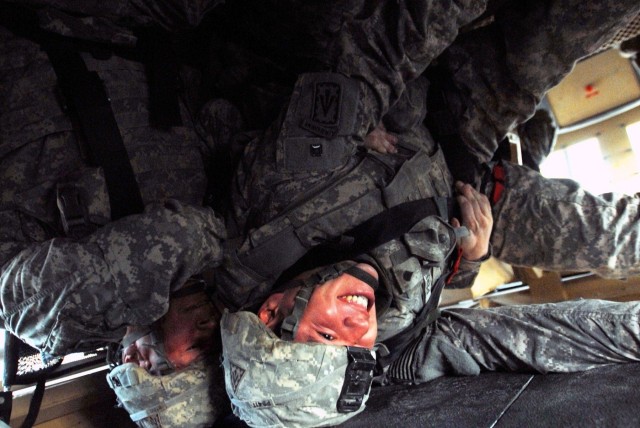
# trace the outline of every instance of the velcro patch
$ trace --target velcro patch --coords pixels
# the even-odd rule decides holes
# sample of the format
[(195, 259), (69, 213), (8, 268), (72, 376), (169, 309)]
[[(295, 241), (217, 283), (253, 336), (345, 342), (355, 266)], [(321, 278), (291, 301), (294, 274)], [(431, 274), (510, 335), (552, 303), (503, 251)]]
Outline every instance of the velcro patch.
[(237, 391), (237, 388), (245, 373), (245, 370), (240, 367), (237, 366), (232, 364), (231, 367), (231, 371), (230, 375), (231, 379), (231, 385), (234, 393), (238, 392)]
[(311, 111), (311, 117), (302, 120), (301, 127), (317, 135), (327, 138), (333, 138), (337, 133), (340, 122), (342, 89), (340, 84), (333, 82), (316, 82), (314, 85), (313, 103)]

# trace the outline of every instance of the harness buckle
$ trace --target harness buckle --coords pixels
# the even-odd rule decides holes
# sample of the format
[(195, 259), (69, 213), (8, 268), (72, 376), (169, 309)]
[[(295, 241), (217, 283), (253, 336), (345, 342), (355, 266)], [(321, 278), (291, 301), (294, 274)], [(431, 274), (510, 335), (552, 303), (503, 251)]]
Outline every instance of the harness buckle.
[(57, 205), (59, 209), (63, 229), (66, 235), (70, 237), (80, 237), (96, 228), (89, 222), (89, 216), (81, 194), (77, 187), (71, 183), (59, 183), (57, 186)]

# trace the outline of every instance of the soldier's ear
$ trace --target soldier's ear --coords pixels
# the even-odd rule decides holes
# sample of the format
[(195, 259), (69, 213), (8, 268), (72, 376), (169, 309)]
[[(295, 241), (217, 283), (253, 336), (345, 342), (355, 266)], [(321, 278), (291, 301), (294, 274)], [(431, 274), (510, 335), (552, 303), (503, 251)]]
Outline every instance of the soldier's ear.
[(280, 304), (284, 296), (284, 293), (274, 293), (267, 298), (258, 311), (258, 316), (263, 323), (273, 330), (282, 322), (282, 315), (279, 309)]

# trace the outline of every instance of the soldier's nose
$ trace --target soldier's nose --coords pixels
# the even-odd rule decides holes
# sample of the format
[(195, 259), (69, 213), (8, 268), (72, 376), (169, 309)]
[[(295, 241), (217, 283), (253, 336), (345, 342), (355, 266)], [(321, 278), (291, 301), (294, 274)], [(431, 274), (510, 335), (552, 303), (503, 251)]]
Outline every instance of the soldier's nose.
[(364, 330), (368, 330), (369, 322), (368, 317), (363, 315), (359, 314), (358, 315), (350, 316), (346, 317), (343, 322), (346, 327), (353, 330), (357, 329)]

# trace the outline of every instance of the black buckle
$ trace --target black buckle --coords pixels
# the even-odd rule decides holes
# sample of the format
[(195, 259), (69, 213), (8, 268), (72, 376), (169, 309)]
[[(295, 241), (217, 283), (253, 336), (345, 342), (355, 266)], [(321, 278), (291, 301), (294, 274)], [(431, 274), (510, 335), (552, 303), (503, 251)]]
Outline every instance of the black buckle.
[(339, 413), (350, 413), (359, 410), (363, 403), (365, 395), (369, 392), (373, 377), (373, 371), (376, 365), (376, 360), (371, 351), (365, 348), (353, 347), (347, 347), (347, 350), (349, 362), (345, 374), (345, 379), (341, 393), (337, 403), (337, 409)]

